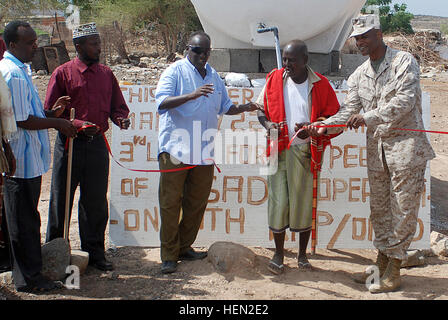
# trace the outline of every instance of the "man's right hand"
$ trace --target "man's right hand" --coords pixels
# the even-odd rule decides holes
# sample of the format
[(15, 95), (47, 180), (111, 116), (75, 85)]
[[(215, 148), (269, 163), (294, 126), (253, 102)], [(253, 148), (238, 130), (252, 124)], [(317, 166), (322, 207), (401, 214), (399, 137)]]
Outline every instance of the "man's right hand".
[(279, 126), (278, 123), (267, 121), (266, 124), (267, 134), (265, 135), (269, 138), (270, 138), (271, 132), (271, 131), (278, 130)]
[(320, 127), (324, 124), (322, 122), (319, 121), (312, 123), (309, 125), (302, 128), (311, 136), (314, 137), (319, 137), (325, 134), (326, 134), (327, 129), (323, 127)]
[(191, 95), (192, 100), (196, 99), (202, 96), (208, 97), (208, 95), (213, 93), (214, 92), (214, 88), (213, 84), (207, 84), (205, 85), (200, 87), (194, 91)]
[(59, 118), (57, 120), (57, 125), (55, 129), (56, 129), (66, 136), (72, 138), (74, 138), (75, 137), (77, 133), (77, 129), (76, 128), (72, 123), (71, 121), (65, 119)]
[(82, 131), (84, 134), (90, 137), (94, 136), (99, 131), (99, 127), (94, 124), (95, 123), (87, 122), (87, 121), (83, 123), (83, 128), (85, 125), (85, 127)]

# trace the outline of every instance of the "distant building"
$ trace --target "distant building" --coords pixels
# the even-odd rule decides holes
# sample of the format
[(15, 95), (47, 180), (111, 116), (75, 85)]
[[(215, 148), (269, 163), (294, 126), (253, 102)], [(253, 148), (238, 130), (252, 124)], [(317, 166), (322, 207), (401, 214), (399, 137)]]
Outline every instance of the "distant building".
[[(72, 32), (70, 28), (68, 28), (64, 11), (58, 10), (33, 10), (30, 15), (24, 19), (30, 23), (33, 28), (46, 32), (49, 36), (49, 38), (45, 37), (41, 37), (39, 40), (39, 45), (48, 45), (64, 41), (68, 50), (74, 50), (72, 42)], [(48, 38), (47, 42), (45, 38)]]

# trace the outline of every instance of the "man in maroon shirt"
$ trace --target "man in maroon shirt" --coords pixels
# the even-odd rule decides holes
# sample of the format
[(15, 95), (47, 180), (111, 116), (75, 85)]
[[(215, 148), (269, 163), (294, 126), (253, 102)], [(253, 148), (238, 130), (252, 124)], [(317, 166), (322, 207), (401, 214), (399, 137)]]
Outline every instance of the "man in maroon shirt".
[[(110, 68), (99, 63), (101, 48), (101, 40), (94, 24), (80, 25), (74, 32), (73, 40), (78, 57), (60, 66), (53, 72), (48, 86), (45, 104), (46, 109), (50, 108), (60, 96), (69, 96), (72, 101), (61, 116), (69, 120), (70, 108), (75, 108), (75, 115), (74, 126), (78, 128), (79, 132), (73, 144), (73, 162), (71, 183), (70, 208), (73, 204), (74, 193), (79, 184), (80, 194), (78, 218), (79, 222), (79, 231), (82, 250), (89, 252), (89, 264), (100, 270), (113, 270), (113, 265), (105, 257), (104, 239), (108, 218), (107, 190), (108, 186), (109, 164), (109, 155), (102, 134), (108, 130), (108, 118), (122, 129), (128, 129), (130, 122), (128, 118), (129, 110), (124, 99), (118, 83)], [(67, 137), (59, 133), (55, 143), (54, 156), (47, 235), (47, 241), (62, 237), (64, 230), (66, 183), (68, 153), (65, 149)]]
[(2, 37), (0, 37), (0, 61), (3, 57), (4, 52), (8, 49), (7, 48), (6, 45)]

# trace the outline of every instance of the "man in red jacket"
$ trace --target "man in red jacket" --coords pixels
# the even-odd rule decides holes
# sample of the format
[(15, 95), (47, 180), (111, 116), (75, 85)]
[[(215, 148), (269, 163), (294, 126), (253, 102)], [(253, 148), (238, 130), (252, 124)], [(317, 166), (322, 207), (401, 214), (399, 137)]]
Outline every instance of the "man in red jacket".
[(311, 139), (305, 131), (300, 131), (288, 149), (289, 143), (296, 133), (304, 126), (317, 119), (324, 119), (336, 113), (339, 109), (339, 105), (336, 95), (327, 78), (315, 72), (307, 65), (308, 59), (308, 52), (306, 44), (299, 40), (293, 40), (284, 47), (282, 58), (284, 67), (279, 70), (275, 69), (268, 75), (266, 84), (256, 103), (262, 106), (258, 112), (259, 121), (268, 131), (268, 157), (276, 150), (271, 150), (270, 133), (274, 130), (278, 130), (278, 170), (273, 174), (268, 176), (268, 220), (269, 228), (273, 232), (276, 249), (274, 256), (269, 262), (268, 269), (275, 274), (281, 274), (283, 270), (285, 232), (287, 228), (294, 232), (300, 232), (299, 242), (298, 267), (304, 269), (312, 268), (306, 256), (306, 250), (310, 237), (312, 226), (313, 192), (313, 179), (321, 167), (323, 151), (333, 136), (324, 136), (318, 139)]

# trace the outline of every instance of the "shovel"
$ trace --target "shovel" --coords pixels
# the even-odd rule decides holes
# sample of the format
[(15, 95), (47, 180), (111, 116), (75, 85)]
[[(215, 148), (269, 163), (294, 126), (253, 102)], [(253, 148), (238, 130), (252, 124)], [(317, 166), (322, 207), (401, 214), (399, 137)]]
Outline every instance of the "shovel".
[[(68, 155), (67, 166), (66, 189), (65, 209), (64, 230), (64, 239), (69, 245), (69, 237), (70, 215), (70, 204), (71, 182), (72, 171), (73, 151), (73, 142), (74, 138), (70, 137), (68, 141)], [(88, 265), (89, 256), (87, 252), (79, 250), (71, 250), (71, 264), (77, 266), (81, 270), (80, 273), (83, 274)], [(70, 120), (73, 124), (75, 117), (75, 109), (71, 107), (70, 114)]]
[[(64, 231), (64, 239), (69, 242), (69, 236), (70, 214), (70, 202), (71, 184), (72, 166), (73, 144), (73, 138), (70, 136), (68, 144), (68, 158), (67, 167), (66, 190), (65, 208)], [(75, 118), (75, 109), (71, 107), (70, 116), (70, 121), (73, 122)]]
[[(70, 201), (71, 183), (73, 148), (73, 138), (68, 138), (68, 153), (67, 174), (66, 189), (65, 210), (64, 231), (63, 238), (57, 238), (45, 244), (42, 249), (42, 273), (50, 279), (53, 280), (61, 280), (65, 278), (67, 274), (67, 264), (76, 266), (80, 269), (80, 274), (83, 274), (88, 265), (88, 253), (78, 250), (71, 250), (69, 240), (70, 210)], [(73, 107), (70, 111), (70, 121), (75, 120), (75, 110)], [(68, 255), (69, 257), (69, 261), (65, 260)], [(58, 254), (54, 255), (57, 250)]]

